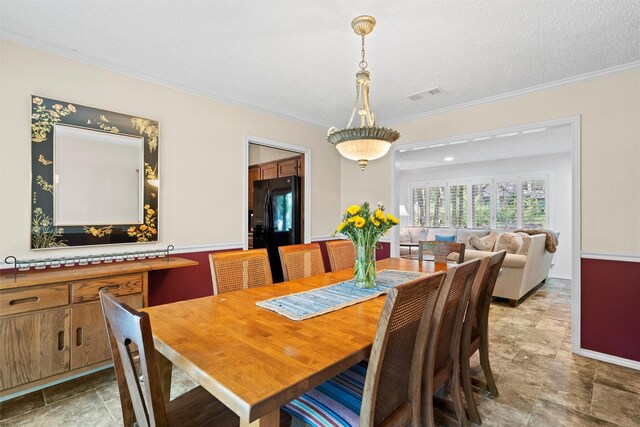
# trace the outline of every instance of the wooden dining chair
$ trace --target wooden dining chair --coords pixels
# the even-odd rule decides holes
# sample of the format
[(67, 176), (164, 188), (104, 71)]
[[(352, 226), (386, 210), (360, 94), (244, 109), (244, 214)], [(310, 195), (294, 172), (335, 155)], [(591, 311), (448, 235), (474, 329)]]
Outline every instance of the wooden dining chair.
[(425, 252), (434, 256), (434, 262), (447, 262), (448, 255), (455, 252), (459, 254), (458, 264), (462, 264), (464, 261), (465, 243), (434, 241), (419, 241), (418, 248), (418, 260), (423, 261)]
[(292, 415), (293, 425), (328, 426), (355, 426), (368, 427), (385, 425), (389, 426), (402, 425), (421, 426), (420, 400), (422, 371), (433, 311), (444, 276), (443, 272), (419, 278), (390, 289), (386, 298), (379, 321), (367, 368), (363, 361), (284, 406), (283, 410)]
[(331, 271), (335, 271), (348, 268), (353, 268), (355, 263), (355, 255), (356, 257), (354, 246), (351, 240), (334, 240), (332, 241), (327, 241), (326, 246), (330, 263)]
[(319, 244), (317, 243), (312, 243), (308, 244), (303, 244), (283, 246), (278, 247), (282, 266), (284, 281), (293, 280), (319, 274), (325, 273), (324, 264)]
[[(203, 388), (197, 387), (169, 402), (164, 399), (148, 313), (139, 312), (120, 302), (106, 289), (101, 289), (100, 296), (105, 322), (110, 342), (122, 408), (124, 426), (131, 427), (136, 423), (139, 427), (166, 426), (196, 426), (215, 425), (226, 426), (239, 424), (239, 418)], [(131, 352), (132, 343), (136, 345), (139, 356), (142, 381), (138, 376)]]
[(472, 287), (470, 299), (464, 321), (461, 345), (461, 379), (470, 418), (472, 422), (478, 424), (482, 423), (474, 398), (472, 388), (472, 382), (470, 367), (470, 358), (475, 352), (479, 351), (481, 365), (488, 389), (495, 396), (499, 395), (489, 361), (489, 344), (488, 323), (490, 307), (494, 287), (506, 254), (504, 250), (483, 258)]
[(211, 253), (209, 256), (212, 278), (214, 296), (226, 292), (241, 290), (258, 286), (269, 285), (273, 283), (272, 275), (267, 250), (265, 249), (252, 249), (254, 250), (221, 252)]
[[(422, 383), (422, 406), (425, 425), (434, 426), (436, 415), (434, 404), (434, 399), (446, 409), (453, 409), (456, 419), (452, 419), (446, 411), (437, 411), (438, 418), (442, 418), (451, 423), (464, 426), (469, 425), (462, 399), (462, 393), (460, 377), (460, 350), (463, 322), (470, 296), (472, 285), (480, 264), (480, 259), (474, 259), (447, 270), (443, 286), (434, 311), (429, 337), (431, 341), (428, 346)], [(445, 401), (434, 396), (447, 384), (451, 400)]]

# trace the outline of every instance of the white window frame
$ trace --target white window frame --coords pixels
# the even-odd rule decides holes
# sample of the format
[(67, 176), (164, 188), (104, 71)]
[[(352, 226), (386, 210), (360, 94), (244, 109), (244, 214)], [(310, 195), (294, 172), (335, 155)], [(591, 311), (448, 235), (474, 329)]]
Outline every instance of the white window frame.
[[(523, 204), (522, 181), (539, 180), (545, 181), (545, 228), (550, 229), (551, 225), (550, 216), (551, 208), (549, 203), (550, 199), (552, 177), (553, 173), (548, 171), (523, 174), (507, 174), (491, 176), (483, 176), (445, 180), (423, 181), (417, 181), (409, 182), (407, 186), (407, 200), (411, 200), (410, 223), (414, 225), (413, 189), (426, 188), (428, 196), (431, 187), (445, 187), (445, 227), (451, 227), (450, 186), (466, 185), (467, 199), (466, 205), (467, 213), (467, 228), (472, 228), (473, 224), (472, 203), (472, 194), (473, 185), (484, 184), (490, 184), (490, 229), (497, 229), (497, 182), (516, 182), (516, 208), (517, 228), (523, 228)], [(426, 210), (425, 227), (430, 227), (430, 206), (427, 205)], [(426, 202), (429, 203), (429, 197)]]

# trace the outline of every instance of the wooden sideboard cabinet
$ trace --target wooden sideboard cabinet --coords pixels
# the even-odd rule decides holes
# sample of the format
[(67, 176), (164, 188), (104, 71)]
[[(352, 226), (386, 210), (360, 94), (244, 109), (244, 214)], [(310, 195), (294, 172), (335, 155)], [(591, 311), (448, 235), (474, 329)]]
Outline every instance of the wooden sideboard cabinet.
[(0, 332), (2, 339), (2, 350), (0, 354), (0, 398), (4, 396), (107, 365), (111, 363), (111, 352), (99, 298), (100, 289), (107, 288), (123, 302), (135, 308), (147, 306), (148, 271), (197, 265), (196, 261), (175, 257), (165, 258), (81, 267), (68, 270), (63, 269), (28, 273), (24, 276), (16, 278), (5, 276), (0, 279)]

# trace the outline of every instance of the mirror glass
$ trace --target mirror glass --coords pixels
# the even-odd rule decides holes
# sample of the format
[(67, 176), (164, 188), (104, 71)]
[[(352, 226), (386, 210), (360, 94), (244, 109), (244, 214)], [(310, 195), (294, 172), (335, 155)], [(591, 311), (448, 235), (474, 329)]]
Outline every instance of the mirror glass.
[(142, 223), (143, 169), (143, 138), (95, 131), (57, 124), (54, 128), (54, 224), (58, 226), (93, 224), (108, 224), (113, 225)]

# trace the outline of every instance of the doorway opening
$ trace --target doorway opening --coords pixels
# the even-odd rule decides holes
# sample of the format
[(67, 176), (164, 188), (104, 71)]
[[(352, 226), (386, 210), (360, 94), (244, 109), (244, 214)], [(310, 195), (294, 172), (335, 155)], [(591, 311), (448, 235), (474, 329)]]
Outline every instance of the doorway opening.
[[(400, 218), (403, 226), (443, 229), (477, 228), (486, 229), (544, 228), (560, 233), (558, 249), (548, 276), (571, 280), (571, 330), (572, 351), (580, 352), (580, 116), (560, 119), (396, 146), (392, 147), (392, 204), (396, 210), (407, 213)], [(392, 236), (391, 256), (400, 256), (400, 227)]]
[(245, 156), (246, 178), (244, 201), (244, 218), (243, 225), (244, 249), (265, 248), (269, 256), (274, 282), (282, 281), (282, 273), (279, 256), (278, 247), (286, 245), (308, 243), (310, 238), (310, 222), (306, 215), (310, 210), (310, 162), (311, 152), (310, 148), (256, 137), (245, 137)]

